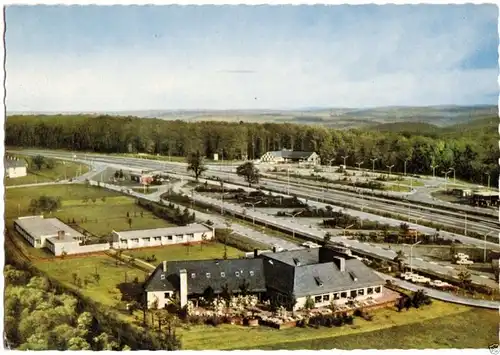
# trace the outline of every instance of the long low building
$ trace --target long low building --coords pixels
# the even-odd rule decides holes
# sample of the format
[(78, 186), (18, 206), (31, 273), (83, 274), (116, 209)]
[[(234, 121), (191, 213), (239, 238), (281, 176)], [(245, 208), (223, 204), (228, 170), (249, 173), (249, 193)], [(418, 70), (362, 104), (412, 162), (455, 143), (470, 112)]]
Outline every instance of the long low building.
[(175, 299), (179, 299), (182, 307), (191, 299), (196, 304), (198, 299), (208, 293), (209, 288), (214, 295), (221, 294), (224, 287), (237, 294), (241, 285), (246, 284), (247, 292), (259, 297), (274, 298), (284, 304), (294, 303), (293, 309), (297, 310), (305, 307), (309, 298), (316, 308), (327, 306), (332, 302), (340, 305), (352, 300), (362, 301), (371, 298), (375, 300), (383, 295), (385, 281), (361, 261), (344, 253), (340, 253), (330, 248), (319, 248), (257, 254), (251, 259), (206, 260), (192, 261), (165, 261), (159, 265), (145, 283), (146, 299), (150, 308), (162, 308)]
[(114, 238), (115, 242), (118, 242), (121, 249), (128, 249), (153, 246), (167, 245), (199, 242), (213, 239), (215, 235), (214, 228), (201, 224), (194, 223), (186, 226), (163, 228), (159, 228), (143, 230), (120, 231), (113, 231)]
[(55, 255), (60, 255), (65, 251), (68, 253), (78, 247), (85, 237), (82, 234), (70, 227), (56, 218), (45, 218), (42, 216), (28, 216), (24, 217), (20, 217), (14, 221), (14, 229), (21, 235), (35, 248), (43, 248), (45, 247), (52, 251)]

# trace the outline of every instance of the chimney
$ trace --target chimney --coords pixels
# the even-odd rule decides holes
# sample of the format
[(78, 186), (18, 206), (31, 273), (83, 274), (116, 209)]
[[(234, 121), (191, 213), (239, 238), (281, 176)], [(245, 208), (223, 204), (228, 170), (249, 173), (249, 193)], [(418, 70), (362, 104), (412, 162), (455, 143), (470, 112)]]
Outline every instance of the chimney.
[(167, 261), (163, 261), (163, 272), (166, 273), (167, 271)]
[(188, 291), (187, 276), (187, 270), (183, 269), (179, 271), (180, 275), (180, 286), (179, 290), (180, 296), (180, 304), (181, 308), (185, 306), (186, 306), (187, 302)]
[(258, 256), (258, 249), (254, 249), (254, 258), (257, 258)]
[(335, 263), (341, 272), (345, 272), (345, 258), (337, 257), (335, 257), (333, 258)]
[(61, 231), (58, 231), (57, 239), (61, 240), (64, 239), (65, 233), (63, 230), (59, 230)]
[(277, 251), (277, 249), (274, 245), (272, 249), (273, 253), (276, 253)]

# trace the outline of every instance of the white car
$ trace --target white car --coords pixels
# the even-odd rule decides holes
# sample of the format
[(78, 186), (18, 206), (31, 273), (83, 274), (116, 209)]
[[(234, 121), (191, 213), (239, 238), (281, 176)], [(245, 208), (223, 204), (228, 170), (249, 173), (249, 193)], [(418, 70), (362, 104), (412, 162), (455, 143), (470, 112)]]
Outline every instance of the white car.
[(432, 281), (430, 280), (432, 279), (419, 275), (415, 275), (411, 278), (412, 282), (419, 283), (424, 283)]
[(406, 273), (401, 274), (401, 278), (405, 279), (406, 280), (410, 280), (417, 274), (414, 274), (410, 272), (406, 272)]
[(460, 259), (455, 262), (459, 265), (470, 265), (475, 263), (471, 260), (465, 259)]

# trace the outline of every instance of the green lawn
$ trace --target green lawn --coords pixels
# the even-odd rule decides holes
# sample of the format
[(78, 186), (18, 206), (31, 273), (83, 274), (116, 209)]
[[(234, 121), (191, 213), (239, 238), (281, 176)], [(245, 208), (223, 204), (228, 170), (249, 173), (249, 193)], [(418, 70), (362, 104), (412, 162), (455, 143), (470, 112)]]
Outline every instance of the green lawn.
[(294, 350), (305, 349), (312, 350), (340, 348), (349, 350), (358, 349), (429, 349), (456, 348), (460, 349), (479, 348), (486, 348), (490, 345), (498, 342), (498, 312), (491, 310), (473, 309), (466, 312), (446, 316), (418, 323), (397, 326), (385, 329), (349, 335), (319, 339), (296, 341), (285, 343), (278, 343), (258, 348), (265, 350)]
[(384, 190), (388, 191), (401, 192), (410, 192), (410, 190), (409, 186), (406, 186), (402, 184), (400, 185), (389, 184), (385, 184), (385, 186)]
[[(9, 186), (29, 184), (62, 180), (66, 177), (69, 179), (85, 173), (89, 171), (88, 165), (78, 164), (66, 161), (54, 160), (55, 164), (53, 169), (42, 168), (41, 170), (36, 170), (36, 168), (28, 167), (28, 175), (24, 177), (12, 178), (14, 179), (5, 178), (4, 181), (5, 186)], [(20, 159), (24, 159), (24, 156), (16, 155)]]
[[(122, 292), (116, 287), (123, 283), (132, 284), (135, 277), (141, 282), (145, 281), (146, 273), (126, 264), (116, 265), (115, 259), (105, 255), (97, 255), (74, 258), (56, 259), (49, 261), (34, 262), (35, 267), (45, 272), (50, 276), (71, 288), (80, 290), (83, 294), (104, 305), (113, 307), (118, 305), (121, 300)], [(83, 280), (86, 276), (91, 277), (97, 272), (101, 276), (98, 285), (95, 281), (79, 288), (73, 284), (73, 273)]]
[[(157, 262), (165, 260), (197, 260), (222, 258), (224, 253), (224, 245), (216, 242), (210, 242), (205, 244), (201, 247), (200, 245), (191, 245), (189, 248), (183, 245), (176, 245), (153, 247), (145, 249), (132, 251), (126, 251), (125, 254), (135, 258), (142, 259), (155, 255)], [(243, 251), (227, 246), (227, 254), (228, 258), (236, 258), (244, 255)]]
[[(31, 199), (35, 199), (43, 195), (61, 197), (62, 201), (62, 207), (59, 211), (52, 213), (52, 216), (58, 217), (64, 222), (75, 219), (76, 223), (93, 234), (99, 236), (108, 234), (113, 230), (121, 231), (126, 230), (168, 227), (173, 225), (162, 219), (158, 218), (148, 211), (137, 206), (132, 198), (123, 196), (118, 193), (95, 187), (89, 187), (83, 185), (62, 185), (24, 188), (6, 190), (6, 196), (5, 215), (7, 223), (11, 223), (14, 218), (31, 214), (28, 210)], [(127, 216), (127, 211), (132, 219), (132, 224), (129, 228)], [(89, 198), (89, 202), (82, 202), (85, 197)], [(141, 217), (140, 211), (144, 212)]]
[[(261, 348), (284, 349), (291, 348), (296, 349), (314, 345), (318, 348), (325, 342), (325, 348), (333, 347), (327, 343), (332, 341), (338, 337), (357, 337), (361, 338), (371, 332), (384, 330), (390, 334), (401, 326), (407, 325), (420, 327), (428, 321), (452, 315), (459, 315), (470, 310), (468, 307), (435, 301), (433, 305), (419, 309), (412, 309), (399, 313), (392, 309), (382, 309), (373, 312), (375, 318), (370, 322), (356, 317), (353, 326), (347, 326), (336, 328), (295, 328), (278, 330), (265, 327), (251, 328), (239, 326), (224, 325), (216, 328), (208, 326), (194, 326), (189, 329), (185, 329), (180, 332), (185, 350), (216, 349), (220, 350), (251, 349)], [(378, 340), (386, 343), (386, 347), (391, 347), (392, 337)], [(465, 335), (468, 330), (465, 325), (462, 330)], [(425, 344), (420, 346), (425, 348)]]

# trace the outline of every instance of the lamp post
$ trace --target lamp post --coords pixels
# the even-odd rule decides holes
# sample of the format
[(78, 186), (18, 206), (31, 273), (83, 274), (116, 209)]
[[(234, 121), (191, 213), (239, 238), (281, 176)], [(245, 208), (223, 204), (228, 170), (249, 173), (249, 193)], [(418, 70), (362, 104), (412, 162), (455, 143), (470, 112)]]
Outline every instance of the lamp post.
[(490, 173), (489, 172), (485, 172), (485, 173), (488, 177), (488, 192), (490, 189)]
[(439, 168), (439, 165), (431, 165), (431, 167), (433, 170), (433, 177), (435, 180), (435, 170), (438, 166)]
[(451, 170), (450, 170), (446, 172), (445, 171), (441, 172), (444, 173), (445, 177), (445, 189), (447, 192), (447, 186), (448, 174), (451, 173)]
[(421, 243), (421, 241), (419, 241), (415, 243), (410, 246), (410, 272), (414, 271), (413, 270), (412, 265), (413, 255), (412, 253), (413, 247)]
[(386, 166), (389, 170), (389, 180), (391, 176), (392, 169), (394, 166), (394, 164), (389, 166), (387, 164)]
[(352, 224), (344, 228), (343, 229), (343, 237), (346, 238), (346, 235), (345, 234), (347, 229), (348, 229), (354, 226), (354, 224)]
[(375, 160), (376, 161), (379, 159), (377, 158), (372, 158), (370, 159), (372, 163), (372, 173), (374, 173)]
[[(254, 203), (248, 202), (246, 202), (247, 205), (251, 205), (253, 208), (253, 212), (255, 212), (255, 206), (258, 204), (263, 202), (262, 200), (260, 201), (258, 201)], [(253, 219), (253, 224), (255, 224), (255, 215), (252, 215)]]
[(350, 156), (340, 156), (343, 158), (344, 162), (344, 167), (346, 167), (346, 159)]
[(464, 235), (467, 236), (467, 212), (463, 211), (462, 213), (464, 213), (465, 219), (464, 231)]
[(329, 171), (332, 172), (332, 162), (336, 159), (330, 159), (328, 160), (329, 164), (329, 168), (330, 167)]
[(293, 233), (292, 237), (295, 238), (295, 226), (294, 228), (295, 221), (295, 217), (303, 212), (303, 211), (304, 210), (300, 211), (294, 214), (286, 213), (284, 214), (291, 216), (292, 218), (293, 223), (292, 226), (292, 233)]
[(406, 170), (407, 166), (407, 161), (410, 159), (405, 159), (404, 162), (404, 176), (408, 175), (407, 174)]
[(484, 245), (483, 260), (484, 264), (486, 261), (486, 252), (487, 248), (486, 247), (487, 237), (489, 234), (494, 232), (495, 231), (491, 231), (487, 233), (484, 237)]
[(289, 167), (287, 167), (287, 195), (289, 195), (289, 191), (290, 179), (289, 171)]
[(453, 171), (453, 174), (454, 184), (456, 184), (456, 181), (455, 168), (452, 167), (448, 169), (451, 171)]
[(360, 170), (360, 166), (365, 162), (361, 161), (363, 162), (357, 162), (356, 165), (358, 165), (358, 170)]

